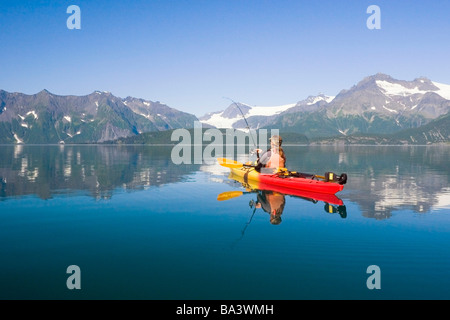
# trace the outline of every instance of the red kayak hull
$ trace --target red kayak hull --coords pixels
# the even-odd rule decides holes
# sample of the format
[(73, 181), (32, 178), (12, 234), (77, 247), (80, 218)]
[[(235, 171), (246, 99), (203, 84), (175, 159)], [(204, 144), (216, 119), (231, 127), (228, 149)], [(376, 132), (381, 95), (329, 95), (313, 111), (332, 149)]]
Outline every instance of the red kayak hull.
[(314, 192), (315, 193), (319, 193), (334, 194), (338, 192), (343, 190), (344, 186), (334, 182), (325, 182), (321, 180), (315, 180), (307, 178), (293, 177), (280, 177), (277, 175), (268, 175), (260, 174), (259, 178), (259, 182), (269, 185), (274, 185), (285, 188), (291, 189), (295, 189)]
[(334, 194), (343, 190), (344, 186), (334, 182), (326, 182), (319, 180), (315, 180), (297, 177), (281, 177), (272, 174), (268, 175), (259, 173), (252, 167), (242, 167), (240, 168), (232, 168), (230, 178), (238, 181), (242, 183), (247, 183), (251, 187), (255, 189), (279, 192), (284, 194), (323, 201), (332, 204), (343, 205), (343, 201)]

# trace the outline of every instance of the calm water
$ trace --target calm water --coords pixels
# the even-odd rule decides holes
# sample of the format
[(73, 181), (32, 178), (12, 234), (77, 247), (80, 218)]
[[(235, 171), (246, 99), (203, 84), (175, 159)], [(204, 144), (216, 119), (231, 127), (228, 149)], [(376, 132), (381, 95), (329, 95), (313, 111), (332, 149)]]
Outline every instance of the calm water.
[[(228, 169), (215, 165), (174, 165), (170, 159), (171, 148), (135, 146), (0, 146), (0, 298), (9, 299), (450, 299), (450, 147), (286, 147), (289, 169), (319, 174), (329, 171), (348, 174), (349, 179), (344, 191), (337, 194), (345, 205), (338, 208), (317, 200), (286, 196), (279, 225), (270, 224), (270, 214), (255, 206), (264, 197), (263, 193), (247, 192), (224, 201), (217, 201), (218, 195), (231, 191), (247, 191), (241, 184), (228, 179)], [(68, 290), (66, 268), (75, 264), (81, 268), (81, 290)], [(366, 284), (368, 278), (367, 267), (379, 265), (381, 289), (369, 290)]]

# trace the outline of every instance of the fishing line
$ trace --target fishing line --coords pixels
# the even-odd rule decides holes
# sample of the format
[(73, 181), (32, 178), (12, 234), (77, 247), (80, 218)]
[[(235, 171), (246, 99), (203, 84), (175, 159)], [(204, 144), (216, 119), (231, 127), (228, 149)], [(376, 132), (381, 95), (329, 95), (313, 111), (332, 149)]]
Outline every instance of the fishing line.
[[(248, 129), (250, 137), (254, 146), (256, 150), (258, 149), (253, 137), (253, 136), (251, 132), (249, 124), (243, 112), (239, 106), (235, 101), (227, 97), (222, 97), (229, 100), (230, 100), (239, 110), (242, 115), (245, 122), (247, 126), (246, 128)], [(259, 153), (260, 152), (256, 151), (257, 156), (259, 159)]]

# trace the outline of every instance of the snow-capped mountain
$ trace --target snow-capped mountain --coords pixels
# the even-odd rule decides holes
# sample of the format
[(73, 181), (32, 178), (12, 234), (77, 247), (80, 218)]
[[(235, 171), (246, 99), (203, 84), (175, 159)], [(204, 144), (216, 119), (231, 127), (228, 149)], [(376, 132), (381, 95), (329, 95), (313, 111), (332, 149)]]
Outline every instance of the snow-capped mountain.
[(253, 106), (243, 103), (232, 103), (228, 108), (223, 111), (215, 112), (207, 114), (198, 119), (204, 124), (219, 128), (234, 128), (239, 129), (246, 128), (247, 125), (242, 114), (244, 115), (248, 123), (251, 128), (260, 128), (269, 124), (279, 115), (289, 110), (293, 110), (306, 109), (311, 106), (315, 106), (322, 102), (331, 102), (334, 97), (319, 94), (318, 96), (311, 96), (304, 100), (295, 103), (277, 106)]
[[(198, 119), (203, 123), (219, 128), (246, 128), (245, 122), (243, 119), (242, 112), (251, 126), (251, 127), (255, 127), (255, 119), (256, 121), (256, 127), (260, 127), (261, 123), (265, 123), (266, 118), (274, 116), (296, 105), (294, 104), (286, 105), (269, 107), (253, 106), (253, 107), (242, 103), (238, 103), (239, 108), (243, 111), (241, 112), (233, 102), (228, 108), (223, 111), (208, 114)], [(255, 118), (259, 118), (259, 121)]]
[(33, 95), (29, 95), (21, 93), (10, 93), (0, 89), (0, 143), (91, 143), (102, 142), (136, 135), (146, 132), (180, 128), (191, 128), (197, 119), (194, 115), (178, 111), (158, 102), (154, 102), (130, 97), (123, 99), (104, 91), (96, 91), (86, 96), (61, 96), (53, 94), (45, 90)]
[(433, 119), (449, 111), (447, 102), (450, 100), (450, 85), (434, 82), (424, 77), (419, 78), (412, 81), (397, 80), (387, 75), (379, 73), (373, 76), (367, 77), (348, 90), (342, 90), (328, 107), (329, 114), (336, 114), (340, 112), (344, 114), (357, 114), (361, 115), (365, 112), (373, 112), (379, 114), (390, 115), (395, 117), (400, 115), (409, 114), (421, 115), (427, 119)]
[(250, 128), (274, 128), (284, 132), (293, 132), (305, 135), (310, 138), (363, 133), (377, 134), (396, 133), (402, 130), (421, 127), (450, 112), (450, 85), (432, 81), (427, 78), (422, 77), (409, 81), (395, 79), (388, 75), (379, 73), (365, 78), (349, 89), (340, 91), (336, 96), (318, 95), (309, 97), (296, 103), (267, 107), (238, 103), (239, 108), (233, 103), (225, 110), (208, 114), (198, 119), (194, 115), (173, 109), (161, 103), (130, 97), (123, 99), (103, 91), (97, 91), (85, 96), (59, 96), (44, 90), (36, 94), (10, 93), (0, 89), (0, 143), (91, 143), (108, 141), (137, 135), (141, 133), (180, 128), (192, 128), (195, 121), (199, 120), (207, 127), (245, 129), (247, 125), (242, 114), (244, 114)]
[[(423, 77), (410, 81), (398, 80), (384, 74), (379, 73), (365, 78), (348, 90), (343, 90), (333, 98), (322, 95), (308, 98), (278, 113), (272, 113), (271, 117), (259, 118), (255, 121), (248, 121), (252, 128), (262, 127), (275, 128), (287, 132), (295, 132), (305, 134), (309, 137), (321, 137), (359, 133), (393, 133), (401, 130), (420, 127), (441, 116), (450, 112), (450, 85), (435, 82)], [(233, 128), (244, 127), (242, 123), (227, 119)], [(223, 114), (216, 114), (216, 120), (225, 118)], [(214, 125), (213, 120), (209, 123)], [(210, 119), (201, 118), (207, 121)], [(223, 124), (218, 121), (216, 123)]]

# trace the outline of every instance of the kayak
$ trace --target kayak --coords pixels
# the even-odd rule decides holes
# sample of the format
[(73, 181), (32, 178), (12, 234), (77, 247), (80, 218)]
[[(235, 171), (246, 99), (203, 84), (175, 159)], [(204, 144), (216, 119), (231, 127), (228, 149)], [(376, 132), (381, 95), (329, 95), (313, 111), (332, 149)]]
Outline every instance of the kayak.
[(327, 181), (317, 178), (317, 176), (313, 175), (306, 176), (277, 173), (273, 174), (262, 174), (256, 171), (254, 167), (245, 165), (240, 167), (230, 167), (231, 173), (235, 176), (241, 178), (246, 182), (251, 181), (258, 182), (258, 188), (264, 187), (265, 188), (280, 188), (286, 192), (291, 193), (297, 190), (306, 191), (314, 193), (330, 194), (333, 195), (343, 190), (344, 186), (337, 182), (331, 181)]
[[(291, 172), (284, 168), (280, 168), (277, 172), (270, 171), (261, 173), (256, 170), (254, 166), (240, 163), (240, 162), (224, 158), (218, 158), (217, 160), (220, 165), (229, 168), (234, 175), (243, 179), (244, 182), (251, 181), (258, 182), (259, 185), (267, 186), (271, 188), (277, 187), (292, 191), (297, 190), (308, 191), (316, 193), (331, 194), (333, 195), (338, 192), (343, 190), (344, 186), (343, 186), (347, 181), (347, 176), (344, 172), (340, 176), (330, 172), (325, 173), (325, 176), (321, 176), (296, 172)], [(267, 170), (265, 167), (260, 170)]]
[[(231, 179), (241, 183), (245, 186), (253, 190), (271, 191), (287, 195), (290, 195), (309, 200), (322, 201), (329, 204), (341, 206), (344, 205), (343, 201), (334, 194), (329, 193), (317, 192), (296, 188), (286, 187), (276, 183), (268, 183), (259, 181), (260, 177), (266, 175), (261, 175), (253, 167), (243, 167), (239, 168), (232, 168), (229, 177)], [(287, 178), (278, 178), (282, 180)]]

